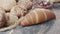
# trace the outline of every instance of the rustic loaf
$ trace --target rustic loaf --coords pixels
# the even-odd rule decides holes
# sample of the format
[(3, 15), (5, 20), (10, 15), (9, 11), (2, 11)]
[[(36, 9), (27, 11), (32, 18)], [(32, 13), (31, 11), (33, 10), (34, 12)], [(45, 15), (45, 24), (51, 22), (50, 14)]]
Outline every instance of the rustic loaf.
[(51, 11), (47, 9), (43, 9), (37, 8), (33, 10), (32, 10), (26, 15), (23, 17), (24, 18), (19, 20), (20, 22), (21, 27), (22, 26), (26, 26), (36, 24), (41, 23), (48, 20), (55, 18), (55, 14)]

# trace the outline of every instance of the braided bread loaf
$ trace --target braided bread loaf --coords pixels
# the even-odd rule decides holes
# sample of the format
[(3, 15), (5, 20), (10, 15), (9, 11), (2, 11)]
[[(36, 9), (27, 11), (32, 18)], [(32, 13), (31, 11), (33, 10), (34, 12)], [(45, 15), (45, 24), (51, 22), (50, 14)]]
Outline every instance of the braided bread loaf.
[[(37, 8), (33, 10), (32, 10), (26, 15), (23, 17), (24, 18), (19, 20), (21, 26), (24, 26), (36, 24), (49, 20), (55, 18), (55, 14), (51, 11), (47, 9), (43, 9)], [(20, 21), (21, 20), (23, 21)]]

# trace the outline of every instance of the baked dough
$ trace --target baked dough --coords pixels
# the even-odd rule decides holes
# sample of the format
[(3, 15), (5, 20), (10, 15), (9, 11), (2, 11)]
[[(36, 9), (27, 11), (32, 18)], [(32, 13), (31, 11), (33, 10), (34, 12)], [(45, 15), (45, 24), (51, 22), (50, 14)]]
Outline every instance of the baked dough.
[(7, 26), (10, 26), (15, 24), (18, 19), (18, 17), (12, 14), (8, 13), (6, 13), (7, 19)]
[(14, 0), (0, 0), (0, 7), (1, 7), (7, 11), (9, 11), (12, 7), (16, 5), (16, 1)]
[(47, 9), (43, 9), (37, 8), (33, 10), (32, 10), (26, 15), (24, 16), (23, 20), (18, 20), (20, 21), (20, 25), (23, 26), (27, 26), (35, 24), (41, 23), (48, 20), (53, 19), (55, 18), (55, 14), (51, 11)]
[(15, 6), (11, 9), (10, 13), (19, 17), (24, 16), (27, 12), (27, 11), (23, 9), (17, 5)]
[(32, 2), (29, 0), (20, 0), (17, 4), (22, 8), (26, 10), (30, 8), (32, 6)]

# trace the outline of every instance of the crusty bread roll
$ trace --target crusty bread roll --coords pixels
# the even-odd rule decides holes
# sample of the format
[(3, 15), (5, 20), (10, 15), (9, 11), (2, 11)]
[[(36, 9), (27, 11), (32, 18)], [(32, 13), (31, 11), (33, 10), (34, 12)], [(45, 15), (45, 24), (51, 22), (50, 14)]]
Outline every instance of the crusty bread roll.
[(6, 21), (5, 18), (5, 10), (1, 8), (0, 9), (0, 27), (3, 27)]
[(12, 7), (16, 5), (16, 1), (14, 0), (0, 0), (0, 7), (1, 7), (7, 11), (9, 11)]
[(32, 6), (32, 2), (29, 0), (20, 0), (17, 4), (22, 8), (26, 10), (30, 8)]
[(32, 10), (26, 15), (23, 17), (24, 18), (19, 20), (20, 22), (21, 27), (22, 26), (26, 26), (36, 24), (41, 23), (48, 20), (55, 18), (55, 14), (51, 11), (47, 9), (43, 9), (37, 8), (33, 10)]
[(18, 17), (12, 14), (8, 13), (6, 13), (6, 16), (5, 14), (7, 21), (7, 26), (10, 26), (15, 24), (18, 19)]
[(24, 16), (27, 12), (27, 11), (21, 8), (17, 5), (15, 6), (11, 9), (10, 13), (19, 17)]
[[(4, 18), (3, 19), (7, 22), (2, 24), (4, 24), (4, 26), (7, 26), (7, 27), (1, 28), (0, 31), (6, 31), (15, 28), (19, 23), (17, 21), (18, 20), (18, 17), (12, 14), (9, 13), (5, 13)], [(1, 23), (4, 22), (3, 20)], [(5, 18), (5, 19), (4, 18)], [(2, 27), (2, 26), (1, 27)]]

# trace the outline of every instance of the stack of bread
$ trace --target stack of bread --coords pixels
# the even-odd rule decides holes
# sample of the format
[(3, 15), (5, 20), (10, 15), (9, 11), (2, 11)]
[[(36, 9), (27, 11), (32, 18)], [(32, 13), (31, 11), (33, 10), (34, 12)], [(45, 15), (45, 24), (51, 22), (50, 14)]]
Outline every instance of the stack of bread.
[[(0, 1), (0, 27), (8, 26), (6, 27), (8, 28), (2, 29), (0, 29), (0, 31), (2, 31), (16, 27), (18, 25), (23, 26), (27, 26), (41, 23), (55, 18), (55, 15), (53, 11), (48, 9), (41, 8), (37, 8), (29, 10), (28, 9), (32, 8), (33, 4), (32, 5), (32, 0), (18, 0), (18, 2), (17, 2), (14, 0), (3, 0), (5, 1), (1, 0)], [(8, 27), (9, 25), (11, 27)], [(3, 3), (2, 4), (2, 2), (3, 2)], [(8, 12), (7, 13), (7, 11), (8, 11)], [(28, 13), (28, 11), (29, 11), (29, 12)], [(12, 25), (13, 25), (13, 26), (12, 27)]]

